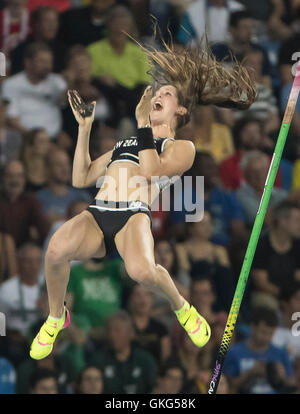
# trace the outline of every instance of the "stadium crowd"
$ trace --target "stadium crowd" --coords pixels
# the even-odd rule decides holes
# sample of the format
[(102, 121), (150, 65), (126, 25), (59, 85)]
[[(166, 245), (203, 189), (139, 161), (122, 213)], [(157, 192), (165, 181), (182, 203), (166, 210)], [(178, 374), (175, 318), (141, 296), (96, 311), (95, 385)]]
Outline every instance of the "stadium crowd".
[[(259, 203), (292, 83), (300, 38), (300, 0), (1, 0), (0, 5), (0, 49), (6, 56), (6, 75), (0, 78), (0, 311), (6, 316), (6, 335), (0, 338), (0, 393), (41, 394), (152, 394), (206, 393)], [(29, 345), (49, 312), (43, 265), (44, 256), (50, 237), (65, 221), (86, 209), (96, 193), (97, 187), (79, 189), (71, 186), (72, 163), (77, 137), (77, 123), (67, 102), (67, 89), (76, 89), (85, 101), (97, 101), (95, 119), (90, 140), (90, 152), (92, 160), (111, 149), (121, 137), (134, 135), (136, 129), (135, 108), (149, 80), (147, 60), (141, 48), (125, 32), (143, 44), (160, 47), (162, 39), (168, 41), (171, 33), (176, 49), (200, 44), (205, 34), (217, 59), (230, 66), (235, 58), (244, 62), (254, 76), (258, 94), (255, 103), (245, 112), (208, 106), (196, 107), (189, 123), (178, 131), (178, 138), (192, 140), (197, 150), (194, 165), (184, 176), (204, 176), (203, 194), (205, 211), (201, 221), (186, 223), (184, 205), (181, 211), (152, 211), (156, 261), (169, 271), (180, 291), (208, 321), (212, 328), (212, 337), (204, 349), (195, 347), (178, 323), (166, 301), (133, 282), (127, 275), (117, 251), (103, 259), (92, 258), (86, 262), (72, 262), (66, 301), (71, 313), (71, 325), (58, 336), (52, 355), (39, 361), (29, 358)], [(220, 394), (251, 394), (300, 393), (300, 332), (297, 328), (300, 306), (300, 101), (298, 103), (276, 179), (235, 331), (218, 390)], [(183, 181), (183, 195), (196, 196), (195, 179)], [(157, 18), (161, 34), (153, 37), (153, 15)], [(175, 204), (182, 195), (174, 191), (171, 198)]]

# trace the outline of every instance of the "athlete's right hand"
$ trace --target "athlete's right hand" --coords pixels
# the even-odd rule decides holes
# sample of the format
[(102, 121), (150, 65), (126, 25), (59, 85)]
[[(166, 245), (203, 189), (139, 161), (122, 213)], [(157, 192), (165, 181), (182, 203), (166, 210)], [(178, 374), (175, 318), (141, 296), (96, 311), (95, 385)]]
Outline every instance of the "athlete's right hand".
[(77, 121), (80, 126), (85, 126), (90, 127), (92, 124), (94, 120), (95, 111), (96, 103), (95, 101), (89, 104), (84, 103), (84, 102), (77, 91), (75, 90), (68, 90), (68, 99), (72, 110), (75, 117)]

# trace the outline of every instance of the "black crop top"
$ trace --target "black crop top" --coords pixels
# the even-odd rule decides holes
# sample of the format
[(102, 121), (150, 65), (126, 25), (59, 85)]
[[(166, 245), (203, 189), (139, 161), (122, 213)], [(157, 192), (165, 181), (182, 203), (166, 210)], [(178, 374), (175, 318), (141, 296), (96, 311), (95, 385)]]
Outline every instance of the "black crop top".
[[(131, 162), (139, 166), (139, 159), (138, 152), (139, 150), (137, 137), (133, 137), (126, 139), (120, 140), (114, 145), (112, 156), (106, 168), (108, 168), (112, 163), (116, 161)], [(158, 138), (154, 140), (155, 144), (158, 154), (162, 153), (164, 150), (165, 143), (169, 140), (175, 141), (173, 138)]]

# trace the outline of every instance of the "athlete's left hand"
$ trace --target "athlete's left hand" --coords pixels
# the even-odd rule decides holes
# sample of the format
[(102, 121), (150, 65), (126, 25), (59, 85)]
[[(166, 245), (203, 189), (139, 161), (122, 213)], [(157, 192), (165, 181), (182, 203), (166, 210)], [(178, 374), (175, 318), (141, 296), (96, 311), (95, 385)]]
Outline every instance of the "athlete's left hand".
[(152, 108), (151, 105), (151, 101), (153, 93), (152, 92), (152, 87), (149, 85), (145, 90), (136, 108), (135, 114), (138, 125), (139, 128), (144, 126), (150, 124), (150, 113)]

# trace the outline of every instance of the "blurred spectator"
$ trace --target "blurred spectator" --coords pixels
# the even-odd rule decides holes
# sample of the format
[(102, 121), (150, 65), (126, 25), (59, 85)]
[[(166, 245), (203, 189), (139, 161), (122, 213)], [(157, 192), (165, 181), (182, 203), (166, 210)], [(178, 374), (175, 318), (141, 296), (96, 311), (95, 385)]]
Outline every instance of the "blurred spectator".
[(0, 356), (0, 394), (15, 394), (16, 392), (16, 373), (14, 368), (10, 361)]
[[(265, 187), (265, 183), (269, 168), (270, 161), (267, 155), (259, 151), (251, 151), (244, 155), (241, 164), (244, 173), (245, 181), (241, 187), (236, 191), (236, 195), (242, 206), (243, 206), (246, 222), (249, 227), (253, 225)], [(283, 189), (274, 187), (272, 191), (265, 220), (265, 224), (270, 224), (270, 210), (276, 206), (280, 202), (287, 197), (288, 193)]]
[[(236, 122), (233, 128), (233, 134), (235, 147), (236, 149), (233, 155), (222, 162), (219, 170), (222, 181), (225, 187), (231, 190), (237, 190), (244, 181), (243, 171), (241, 167), (241, 160), (243, 159), (244, 155), (254, 150), (260, 150), (264, 151), (265, 147), (269, 148), (269, 140), (264, 136), (262, 123), (257, 118), (245, 117)], [(274, 185), (276, 187), (281, 187), (281, 172), (279, 168), (279, 172), (277, 173)]]
[(17, 274), (17, 261), (15, 244), (13, 238), (9, 234), (1, 233), (0, 231), (0, 284), (7, 279), (11, 278)]
[(43, 188), (47, 183), (47, 179), (46, 158), (53, 145), (50, 141), (50, 137), (45, 130), (41, 128), (30, 130), (25, 137), (25, 141), (23, 146), (22, 155), (22, 160), (24, 164), (26, 175), (26, 191), (30, 191), (34, 192), (39, 190)]
[(282, 84), (283, 88), (284, 87), (292, 82), (293, 78), (292, 67), (299, 58), (299, 53), (300, 31), (300, 3), (298, 5), (294, 22), (293, 32), (291, 31), (292, 27), (289, 28), (290, 32), (289, 37), (285, 41), (281, 43), (279, 52), (278, 61), (280, 72)]
[(88, 331), (90, 336), (96, 338), (103, 338), (103, 329), (108, 317), (120, 309), (122, 302), (122, 297), (126, 274), (123, 263), (120, 259), (105, 260), (94, 258), (83, 263), (72, 266), (70, 274), (70, 279), (68, 287), (68, 308), (72, 311), (73, 321), (78, 328)]
[(135, 331), (135, 341), (137, 345), (149, 352), (156, 360), (158, 364), (164, 362), (170, 356), (171, 346), (169, 334), (165, 326), (160, 322), (155, 320), (151, 317), (153, 302), (153, 293), (138, 284), (132, 286), (128, 302), (128, 309), (131, 315)]
[[(186, 332), (181, 329), (179, 335), (179, 340), (175, 344), (174, 351), (172, 357), (178, 359), (185, 372), (185, 381), (183, 385), (182, 393), (190, 393), (190, 385), (197, 381), (198, 373), (201, 377), (200, 371), (205, 370), (209, 370), (210, 365), (212, 356), (211, 351), (211, 344), (207, 345), (203, 348), (199, 348), (192, 343)], [(206, 393), (203, 388), (206, 387), (209, 381), (209, 377), (206, 384), (201, 384), (201, 389)], [(199, 389), (198, 392), (203, 393)]]
[(256, 49), (261, 51), (263, 55), (262, 70), (262, 79), (264, 84), (270, 84), (270, 74), (271, 68), (267, 52), (263, 48), (262, 46), (252, 42), (252, 37), (254, 33), (254, 21), (252, 15), (247, 11), (242, 10), (231, 13), (229, 23), (229, 31), (232, 38), (227, 42), (216, 43), (212, 47), (212, 51), (215, 56), (220, 61), (224, 59), (224, 62), (232, 63), (233, 55), (238, 61), (242, 61), (247, 53), (251, 50)]
[(115, 6), (110, 12), (107, 19), (107, 37), (88, 46), (88, 51), (92, 60), (92, 75), (96, 77), (100, 89), (111, 104), (118, 120), (124, 117), (130, 117), (134, 118), (136, 103), (139, 99), (146, 85), (151, 81), (150, 76), (146, 73), (149, 69), (147, 58), (145, 54), (138, 45), (134, 44), (125, 33), (132, 33), (133, 21), (132, 15), (126, 7), (122, 6)]
[(126, 311), (121, 311), (109, 317), (107, 324), (107, 338), (111, 347), (102, 350), (98, 350), (93, 353), (90, 363), (100, 368), (103, 373), (104, 383), (104, 393), (113, 394), (148, 394), (152, 392), (156, 381), (157, 373), (157, 365), (152, 355), (136, 346), (133, 345), (134, 331), (132, 321)]
[(192, 279), (202, 276), (210, 278), (216, 288), (216, 292), (217, 306), (218, 310), (224, 310), (229, 311), (234, 287), (234, 282), (227, 250), (222, 246), (214, 244), (210, 241), (212, 233), (212, 225), (211, 214), (205, 210), (202, 221), (186, 224), (189, 231), (188, 239), (182, 243), (178, 243), (176, 247), (177, 249), (180, 267), (190, 273)]
[(234, 147), (231, 132), (228, 126), (216, 121), (215, 112), (213, 106), (197, 106), (193, 112), (191, 122), (180, 130), (178, 134), (178, 138), (186, 139), (187, 136), (194, 142), (196, 151), (205, 151), (210, 153), (218, 164), (232, 155), (234, 151)]
[(24, 62), (25, 70), (3, 81), (2, 86), (2, 94), (3, 98), (9, 100), (8, 114), (11, 126), (22, 133), (26, 133), (28, 129), (41, 128), (45, 128), (49, 135), (53, 138), (57, 135), (61, 128), (62, 122), (61, 111), (60, 107), (66, 91), (66, 84), (61, 75), (52, 73), (53, 63), (53, 55), (51, 50), (46, 44), (38, 42), (29, 44), (24, 53)]
[(221, 395), (227, 394), (231, 394), (230, 389), (228, 378), (223, 374), (221, 374), (221, 375), (218, 387), (216, 394), (223, 394)]
[[(66, 68), (63, 75), (68, 84), (68, 89), (76, 89), (84, 101), (89, 102), (96, 101), (97, 103), (95, 113), (95, 119), (99, 121), (105, 121), (111, 118), (110, 114), (111, 110), (106, 99), (104, 97), (98, 87), (99, 86), (92, 76), (91, 69), (92, 67), (91, 58), (85, 47), (81, 45), (75, 45), (68, 52)], [(68, 106), (63, 110), (64, 124), (64, 130), (68, 132), (73, 139), (77, 138), (78, 124), (74, 118), (71, 108)], [(72, 143), (75, 150), (75, 142)]]
[(94, 366), (86, 366), (80, 373), (77, 379), (75, 389), (75, 394), (102, 394), (103, 390), (103, 382), (102, 373), (100, 369)]
[(204, 209), (211, 213), (213, 229), (211, 240), (214, 244), (227, 245), (234, 240), (240, 241), (245, 238), (245, 232), (244, 217), (242, 207), (235, 194), (223, 189), (220, 183), (217, 164), (209, 153), (203, 152), (197, 152), (195, 158), (192, 168), (184, 174), (184, 177), (192, 176), (192, 181), (184, 182), (183, 192), (175, 193), (174, 204), (179, 205), (177, 198), (179, 197), (182, 202), (181, 211), (171, 211), (170, 215), (174, 233), (180, 238), (185, 231), (185, 223), (184, 223), (186, 211), (183, 199), (191, 201), (201, 196), (196, 193), (196, 177), (204, 177)]
[(269, 303), (272, 306), (278, 307), (278, 300), (284, 297), (285, 291), (294, 280), (300, 281), (299, 240), (300, 234), (300, 209), (295, 205), (287, 201), (283, 201), (273, 210), (272, 217), (272, 223), (268, 233), (261, 237), (258, 243), (252, 267), (253, 271), (253, 280), (254, 288), (257, 292), (252, 295), (253, 300), (265, 303)]
[(277, 327), (275, 331), (272, 339), (272, 343), (278, 347), (285, 348), (293, 359), (300, 356), (300, 349), (299, 332), (296, 337), (293, 327), (295, 323), (295, 319), (293, 315), (299, 314), (300, 306), (300, 281), (292, 283), (289, 282), (287, 288), (288, 292), (284, 295), (282, 307), (282, 321), (281, 325)]
[(8, 125), (7, 113), (7, 109), (9, 101), (0, 97), (0, 169), (4, 167), (5, 163), (14, 159), (18, 159), (19, 157), (22, 144), (22, 137), (20, 133), (14, 129), (10, 128)]
[(42, 262), (42, 252), (40, 248), (33, 244), (28, 243), (19, 248), (18, 253), (18, 275), (11, 278), (0, 285), (0, 309), (6, 316), (6, 320), (7, 328), (13, 329), (26, 336), (30, 324), (36, 321), (38, 317), (37, 302), (39, 295), (40, 288), (38, 282), (38, 278)]
[(295, 381), (297, 389), (296, 393), (299, 394), (300, 392), (300, 357), (297, 357), (294, 362), (294, 369)]
[(158, 379), (157, 384), (152, 394), (180, 394), (184, 381), (185, 377), (185, 373), (179, 361), (173, 360), (174, 359), (169, 359), (162, 365)]
[[(155, 261), (166, 269), (170, 273), (175, 284), (180, 293), (185, 297), (187, 297), (189, 293), (190, 279), (188, 272), (180, 268), (178, 257), (174, 244), (167, 240), (163, 240), (156, 241), (154, 248)], [(174, 323), (174, 314), (170, 307), (169, 303), (166, 298), (158, 295), (153, 296), (153, 305), (152, 316), (157, 320), (163, 323), (168, 328)]]
[(0, 198), (0, 225), (1, 231), (10, 234), (13, 238), (16, 245), (18, 247), (27, 241), (33, 239), (41, 243), (44, 241), (49, 231), (50, 225), (45, 215), (41, 204), (34, 195), (24, 191), (25, 185), (25, 174), (23, 164), (19, 161), (11, 161), (5, 166), (3, 188)]
[[(224, 311), (220, 311), (216, 306), (216, 299), (217, 301), (216, 291), (212, 282), (210, 278), (204, 276), (194, 280), (191, 286), (191, 290), (190, 299), (192, 304), (199, 312), (202, 315), (208, 320), (212, 329), (212, 336), (210, 341), (209, 348), (211, 348), (215, 345), (218, 345), (221, 341), (222, 335), (224, 331), (226, 325), (227, 315)], [(229, 291), (222, 295), (229, 298), (232, 302), (233, 290)], [(224, 286), (224, 291), (226, 288)]]
[(61, 15), (61, 20), (59, 38), (69, 46), (76, 44), (81, 44), (85, 46), (102, 39), (105, 35), (105, 26), (107, 14), (111, 7), (115, 4), (116, 0), (91, 0), (90, 6), (80, 8), (70, 9)]
[(256, 49), (252, 49), (247, 52), (245, 56), (245, 66), (252, 75), (255, 83), (257, 94), (256, 99), (247, 111), (235, 111), (235, 117), (236, 119), (247, 116), (251, 116), (256, 118), (264, 123), (264, 132), (267, 134), (278, 133), (280, 126), (279, 112), (278, 109), (276, 99), (273, 93), (270, 78), (263, 77), (263, 51)]
[(243, 4), (248, 12), (252, 15), (255, 20), (255, 36), (259, 42), (277, 42), (285, 39), (291, 32), (292, 27), (287, 23), (292, 21), (295, 7), (299, 4), (299, 0), (264, 0), (263, 2), (260, 0), (239, 0), (239, 2)]
[(56, 374), (55, 372), (45, 368), (43, 369), (38, 369), (32, 373), (30, 380), (31, 395), (32, 394), (58, 394), (58, 387), (57, 383)]
[(29, 13), (26, 7), (27, 0), (10, 0), (6, 2), (6, 7), (0, 10), (0, 50), (6, 55), (4, 56), (9, 56), (11, 51), (21, 42), (26, 39), (29, 32)]
[(65, 61), (66, 46), (56, 38), (59, 26), (59, 15), (57, 10), (53, 7), (44, 5), (34, 10), (31, 15), (31, 32), (29, 36), (12, 51), (11, 58), (11, 67), (10, 74), (12, 75), (24, 70), (24, 53), (29, 44), (36, 42), (43, 42), (50, 48), (53, 54), (53, 72), (59, 73), (63, 69)]
[(69, 183), (71, 178), (71, 165), (69, 155), (64, 151), (59, 149), (55, 149), (49, 153), (47, 159), (47, 171), (48, 175), (47, 186), (37, 192), (37, 196), (40, 201), (41, 202), (48, 217), (52, 223), (56, 221), (65, 219), (66, 212), (69, 205), (72, 201), (79, 200), (90, 201), (91, 198), (85, 190), (72, 187)]
[(283, 384), (281, 386), (291, 383), (293, 373), (292, 369), (292, 365), (287, 352), (271, 344), (272, 337), (278, 324), (276, 313), (268, 308), (257, 308), (253, 316), (251, 326), (251, 333), (250, 337), (243, 341), (235, 344), (229, 351), (226, 358), (224, 368), (224, 373), (228, 376), (233, 387), (238, 393), (247, 394), (269, 394), (280, 393), (281, 389), (274, 389), (271, 385), (273, 378), (269, 376), (270, 371), (274, 371)]
[[(187, 44), (193, 40), (195, 42), (199, 42), (205, 34), (207, 35), (209, 42), (219, 42), (228, 38), (228, 22), (231, 12), (245, 8), (241, 4), (233, 0), (197, 0), (188, 5), (187, 9), (182, 18), (178, 35), (178, 40), (180, 43)], [(217, 20), (218, 24), (214, 24)]]

